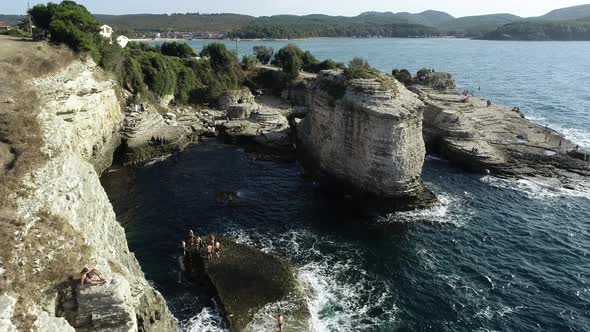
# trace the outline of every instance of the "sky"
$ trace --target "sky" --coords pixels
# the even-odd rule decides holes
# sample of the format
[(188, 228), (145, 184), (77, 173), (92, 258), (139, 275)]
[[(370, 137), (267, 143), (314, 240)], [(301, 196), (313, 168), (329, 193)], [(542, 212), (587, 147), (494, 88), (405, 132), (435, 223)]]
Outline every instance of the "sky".
[[(164, 13), (184, 13), (188, 12), (217, 13), (226, 12), (244, 14), (255, 16), (265, 16), (279, 14), (290, 14), (301, 15), (318, 13), (332, 15), (354, 16), (366, 11), (384, 11), (417, 13), (429, 9), (444, 11), (456, 17), (497, 13), (509, 13), (525, 17), (540, 16), (554, 9), (590, 3), (590, 0), (466, 0), (413, 0), (409, 1), (391, 0), (357, 0), (353, 1), (341, 0), (77, 0), (93, 13), (100, 14)], [(0, 0), (0, 14), (22, 14), (26, 12), (27, 0)], [(46, 1), (29, 0), (31, 6)], [(61, 0), (53, 0), (54, 3)]]

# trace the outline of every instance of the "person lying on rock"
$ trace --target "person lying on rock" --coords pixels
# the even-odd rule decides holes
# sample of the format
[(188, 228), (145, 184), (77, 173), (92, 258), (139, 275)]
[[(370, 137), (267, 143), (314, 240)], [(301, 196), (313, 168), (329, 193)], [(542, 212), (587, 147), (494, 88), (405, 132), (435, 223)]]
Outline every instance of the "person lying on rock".
[(98, 270), (94, 269), (90, 269), (86, 267), (84, 267), (84, 268), (81, 272), (81, 285), (86, 285), (90, 286), (99, 285), (106, 283), (106, 281), (102, 276)]

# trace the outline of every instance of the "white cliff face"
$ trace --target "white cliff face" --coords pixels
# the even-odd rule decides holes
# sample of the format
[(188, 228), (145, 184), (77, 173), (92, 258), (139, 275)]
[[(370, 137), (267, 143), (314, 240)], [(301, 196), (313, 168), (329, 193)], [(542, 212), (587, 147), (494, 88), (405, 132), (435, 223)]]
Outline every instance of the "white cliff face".
[[(376, 79), (357, 79), (345, 82), (342, 74), (328, 72), (321, 75), (310, 93), (310, 112), (297, 128), (299, 137), (303, 150), (321, 172), (349, 184), (363, 192), (382, 197), (398, 197), (410, 195), (422, 190), (420, 178), (425, 155), (425, 148), (422, 136), (422, 108), (424, 104), (401, 84), (394, 80), (393, 85), (388, 87)], [(331, 82), (328, 86), (336, 84), (347, 88), (342, 96), (330, 94), (330, 87), (326, 88), (326, 81)]]
[(115, 83), (110, 80), (101, 80), (96, 77), (103, 75), (91, 59), (84, 63), (76, 61), (59, 73), (35, 80), (33, 83), (42, 101), (39, 119), (44, 132), (45, 152), (50, 156), (58, 153), (63, 150), (71, 150), (87, 161), (91, 162), (99, 173), (111, 165), (113, 152), (120, 142), (119, 132), (123, 117), (123, 113), (116, 94)]
[[(44, 131), (44, 146), (42, 150), (49, 158), (46, 164), (25, 178), (23, 185), (28, 194), (17, 198), (17, 212), (25, 224), (16, 236), (26, 238), (28, 233), (41, 228), (36, 224), (45, 222), (38, 216), (44, 214), (56, 216), (74, 231), (72, 238), (59, 234), (43, 234), (39, 241), (39, 257), (25, 255), (26, 248), (14, 248), (23, 252), (23, 259), (37, 258), (32, 280), (54, 271), (48, 270), (50, 266), (75, 264), (62, 257), (83, 257), (85, 264), (100, 271), (108, 284), (77, 290), (65, 304), (55, 295), (46, 297), (46, 303), (35, 303), (30, 311), (36, 316), (35, 326), (40, 331), (73, 331), (73, 327), (87, 331), (175, 331), (175, 322), (162, 296), (149, 285), (133, 253), (129, 252), (124, 230), (117, 221), (115, 214), (107, 196), (100, 183), (98, 174), (111, 164), (113, 151), (119, 139), (118, 134), (123, 115), (116, 97), (114, 82), (95, 79), (101, 72), (91, 61), (86, 63), (77, 61), (58, 74), (33, 82), (41, 94), (41, 112), (38, 119)], [(64, 307), (69, 319), (55, 317), (55, 307)], [(0, 327), (8, 326), (4, 321), (5, 312), (0, 312)], [(84, 266), (68, 266), (69, 270), (81, 270)], [(63, 275), (64, 282), (71, 276)], [(52, 288), (43, 290), (51, 294)], [(11, 294), (12, 299), (20, 294)], [(11, 302), (3, 297), (5, 303)]]

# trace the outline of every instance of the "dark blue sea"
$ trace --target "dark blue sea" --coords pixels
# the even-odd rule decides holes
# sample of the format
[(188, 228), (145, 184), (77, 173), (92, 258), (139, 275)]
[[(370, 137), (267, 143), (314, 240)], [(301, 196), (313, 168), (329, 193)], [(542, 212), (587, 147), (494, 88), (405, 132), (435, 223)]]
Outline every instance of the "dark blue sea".
[[(539, 180), (508, 181), (489, 176), (468, 174), (433, 156), (428, 156), (422, 178), (442, 203), (431, 209), (364, 218), (351, 208), (349, 202), (321, 195), (312, 181), (303, 177), (297, 162), (252, 161), (241, 148), (211, 141), (192, 146), (183, 153), (136, 168), (113, 168), (101, 178), (132, 248), (149, 280), (163, 293), (184, 331), (220, 331), (220, 318), (213, 302), (192, 286), (180, 269), (177, 245), (191, 227), (198, 233), (220, 232), (236, 240), (288, 259), (294, 264), (307, 295), (314, 328), (318, 331), (590, 331), (590, 193), (550, 187)], [(590, 147), (590, 42), (501, 42), (443, 39), (314, 39), (293, 42), (322, 59), (329, 57), (344, 62), (357, 55), (366, 58), (372, 66), (387, 72), (396, 67), (415, 71), (422, 67), (453, 72), (461, 88), (469, 89), (497, 103), (520, 107), (527, 117), (558, 130), (582, 146)], [(218, 192), (237, 191), (239, 204), (229, 206), (216, 199)], [(278, 48), (288, 42), (240, 42), (237, 47), (242, 55), (260, 43)], [(205, 42), (195, 41), (191, 45), (198, 50)]]

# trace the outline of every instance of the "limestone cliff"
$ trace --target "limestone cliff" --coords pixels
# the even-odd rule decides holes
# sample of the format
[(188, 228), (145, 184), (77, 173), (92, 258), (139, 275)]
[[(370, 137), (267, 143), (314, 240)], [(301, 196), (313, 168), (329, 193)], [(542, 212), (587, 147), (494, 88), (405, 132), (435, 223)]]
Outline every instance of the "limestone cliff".
[(375, 196), (393, 198), (420, 196), (425, 190), (421, 181), (421, 175), (425, 154), (424, 142), (422, 136), (422, 108), (424, 104), (413, 94), (396, 81), (385, 77), (378, 79), (359, 79), (347, 80), (342, 73), (331, 71), (322, 73), (311, 86), (309, 97), (310, 112), (297, 127), (299, 142), (297, 149), (304, 151), (305, 159), (311, 160), (313, 167), (329, 177), (346, 184), (363, 193)]
[[(90, 60), (83, 62), (76, 60), (60, 72), (30, 82), (39, 95), (40, 111), (36, 119), (43, 130), (41, 151), (47, 162), (23, 177), (21, 192), (9, 198), (15, 201), (16, 212), (22, 223), (14, 233), (13, 261), (0, 263), (9, 269), (22, 269), (27, 284), (20, 286), (17, 272), (7, 273), (0, 268), (0, 274), (9, 286), (0, 293), (0, 327), (10, 330), (25, 325), (22, 320), (32, 320), (35, 328), (40, 331), (101, 331), (175, 331), (175, 323), (163, 297), (148, 284), (135, 257), (128, 248), (124, 230), (117, 221), (112, 207), (99, 181), (99, 173), (111, 165), (113, 152), (118, 143), (123, 114), (116, 94), (115, 83), (105, 78), (103, 72)], [(108, 281), (106, 285), (79, 289), (73, 279), (85, 265), (96, 267)], [(17, 317), (15, 306), (21, 306)]]

